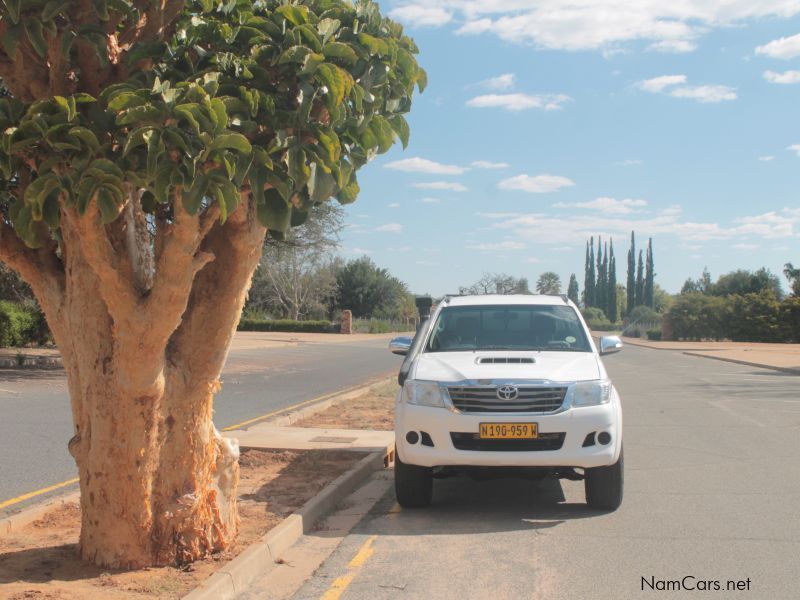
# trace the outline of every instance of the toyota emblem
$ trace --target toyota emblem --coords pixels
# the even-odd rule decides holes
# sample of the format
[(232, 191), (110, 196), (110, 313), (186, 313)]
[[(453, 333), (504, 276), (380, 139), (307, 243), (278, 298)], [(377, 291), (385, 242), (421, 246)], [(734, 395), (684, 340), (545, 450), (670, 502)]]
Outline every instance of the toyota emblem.
[(497, 398), (500, 400), (508, 401), (515, 400), (518, 396), (519, 392), (517, 388), (513, 386), (509, 385), (505, 385), (498, 388), (496, 392)]

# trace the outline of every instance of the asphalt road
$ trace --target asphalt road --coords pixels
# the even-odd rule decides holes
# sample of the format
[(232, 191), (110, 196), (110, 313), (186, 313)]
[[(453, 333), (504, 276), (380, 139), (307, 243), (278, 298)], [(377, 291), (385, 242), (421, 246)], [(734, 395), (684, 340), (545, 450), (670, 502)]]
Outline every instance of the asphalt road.
[[(800, 598), (800, 401), (797, 376), (667, 352), (628, 346), (621, 354), (606, 357), (606, 364), (623, 398), (625, 425), (626, 488), (623, 506), (615, 513), (596, 513), (585, 508), (582, 482), (448, 479), (435, 482), (433, 507), (420, 510), (400, 510), (390, 490), (297, 594), (295, 600), (340, 598), (344, 600), (534, 598), (587, 600), (685, 596), (761, 599)], [(679, 585), (694, 589), (677, 591)]]
[[(230, 353), (222, 376), (223, 386), (215, 401), (215, 424), (221, 429), (293, 404), (358, 384), (398, 369), (403, 358), (391, 354), (387, 348), (387, 339), (351, 343), (308, 343), (295, 346), (235, 351)], [(72, 421), (64, 371), (0, 370), (0, 502), (77, 477), (77, 469), (65, 446), (72, 435)], [(0, 513), (15, 511), (46, 496), (39, 496), (34, 500), (16, 504)]]

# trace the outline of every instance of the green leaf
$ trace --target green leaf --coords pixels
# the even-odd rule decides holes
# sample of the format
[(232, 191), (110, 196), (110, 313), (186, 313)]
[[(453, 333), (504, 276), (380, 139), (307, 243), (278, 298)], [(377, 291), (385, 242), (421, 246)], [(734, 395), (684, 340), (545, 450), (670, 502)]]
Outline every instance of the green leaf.
[(383, 56), (389, 53), (389, 47), (386, 41), (363, 32), (358, 34), (358, 38), (362, 45), (367, 47), (371, 55), (376, 55)]
[(227, 128), (228, 122), (228, 115), (225, 103), (220, 98), (215, 98), (211, 100), (210, 105), (211, 110), (215, 116), (216, 120), (216, 124), (215, 133), (219, 134)]
[(342, 150), (340, 141), (334, 130), (326, 131), (322, 131), (318, 133), (319, 146), (323, 148), (325, 152), (324, 155), (327, 163), (331, 165), (335, 163), (340, 159)]
[(75, 33), (70, 31), (66, 31), (62, 33), (61, 48), (62, 55), (65, 59), (69, 59), (71, 49), (74, 41), (76, 37)]
[(150, 104), (150, 101), (136, 93), (128, 91), (122, 91), (122, 92), (113, 96), (113, 98), (108, 101), (108, 109), (112, 111), (120, 111), (135, 107), (144, 106)]
[(109, 18), (107, 0), (92, 0), (95, 11), (99, 18), (103, 21), (107, 21)]
[(339, 42), (330, 42), (323, 47), (323, 53), (325, 57), (329, 59), (334, 58), (342, 59), (351, 64), (356, 62), (358, 58), (357, 54), (350, 45)]
[(309, 53), (305, 58), (303, 62), (303, 67), (300, 72), (301, 75), (309, 74), (313, 74), (317, 69), (319, 65), (325, 62), (325, 56), (321, 54), (317, 53)]
[(295, 63), (303, 63), (308, 55), (314, 53), (311, 49), (305, 46), (295, 45), (282, 52), (278, 60), (278, 64)]
[(76, 126), (69, 129), (69, 134), (79, 139), (95, 154), (100, 148), (100, 144), (97, 138), (93, 132), (87, 128), (80, 126)]
[(14, 24), (19, 23), (20, 10), (21, 6), (21, 0), (3, 0), (4, 5), (5, 5), (11, 19)]
[(295, 189), (299, 189), (304, 186), (310, 175), (310, 169), (306, 162), (306, 155), (304, 150), (298, 146), (288, 149), (287, 156), (288, 175), (295, 181)]
[(194, 179), (191, 186), (188, 190), (184, 190), (182, 197), (183, 206), (188, 213), (192, 215), (196, 214), (200, 207), (208, 187), (209, 181), (205, 175), (199, 174)]
[(339, 203), (343, 205), (351, 203), (355, 201), (360, 190), (355, 174), (352, 174), (350, 183), (343, 188), (337, 195), (336, 197)]
[(43, 205), (48, 195), (60, 186), (60, 181), (53, 173), (35, 178), (27, 187), (24, 194), (24, 202), (31, 207), (32, 214), (32, 218), (37, 221), (42, 220)]
[(290, 228), (291, 214), (291, 205), (283, 199), (279, 193), (274, 189), (268, 189), (264, 195), (264, 202), (257, 205), (257, 217), (263, 226), (270, 230), (285, 232)]
[(45, 57), (47, 53), (47, 44), (44, 37), (42, 21), (37, 18), (26, 18), (24, 25), (27, 36), (34, 49), (41, 57)]
[(247, 154), (252, 153), (252, 146), (245, 136), (237, 133), (230, 133), (228, 134), (222, 134), (215, 137), (210, 147), (211, 150), (230, 149)]
[[(112, 189), (106, 186), (103, 186), (98, 189), (95, 197), (101, 214), (101, 220), (104, 225), (112, 222), (117, 219), (120, 213), (120, 206), (117, 201), (118, 194)], [(120, 189), (119, 194), (123, 194)]]
[(265, 170), (264, 175), (266, 182), (270, 185), (288, 202), (291, 197), (292, 191), (289, 187), (288, 183), (283, 179), (282, 174), (272, 170)]
[(410, 129), (407, 122), (403, 116), (399, 115), (394, 115), (387, 120), (400, 139), (404, 150), (408, 145), (410, 134)]
[(133, 149), (145, 143), (145, 134), (146, 134), (154, 129), (154, 127), (150, 125), (134, 129), (131, 133), (129, 133), (123, 148), (123, 157), (127, 156)]
[(221, 223), (225, 222), (228, 215), (232, 213), (238, 206), (240, 199), (239, 189), (230, 181), (224, 181), (219, 184), (215, 191), (217, 201), (220, 207), (220, 219)]
[(308, 22), (309, 7), (304, 6), (284, 5), (275, 9), (275, 12), (281, 15), (295, 26)]
[(38, 248), (42, 245), (32, 216), (31, 207), (27, 205), (22, 205), (14, 218), (14, 228), (16, 233), (29, 248)]
[(326, 44), (330, 38), (341, 26), (341, 23), (338, 19), (322, 18), (317, 25), (317, 30), (322, 37), (323, 35), (323, 43)]
[(416, 82), (420, 93), (424, 92), (425, 88), (426, 88), (428, 83), (427, 73), (423, 68), (419, 68), (417, 73)]
[(340, 68), (332, 64), (327, 63), (319, 66), (315, 74), (319, 81), (327, 87), (328, 91), (326, 95), (327, 103), (329, 107), (336, 106), (342, 102), (346, 93), (349, 93), (352, 84), (352, 80), (348, 74)]
[(387, 120), (383, 116), (375, 115), (370, 124), (370, 128), (376, 136), (378, 143), (379, 153), (385, 153), (390, 149), (394, 141), (394, 132)]
[(16, 49), (18, 45), (20, 36), (23, 30), (22, 26), (13, 26), (8, 28), (2, 39), (3, 48), (5, 53), (10, 59), (14, 60), (16, 56)]
[(147, 177), (151, 179), (155, 177), (158, 164), (158, 160), (165, 151), (165, 147), (161, 137), (160, 131), (156, 129), (152, 129), (144, 135), (144, 138), (147, 143)]
[(124, 125), (133, 124), (144, 121), (152, 121), (159, 120), (162, 116), (161, 110), (150, 104), (143, 106), (137, 106), (126, 110), (118, 115), (116, 122), (119, 125)]
[(316, 163), (312, 163), (310, 167), (310, 175), (307, 186), (310, 198), (315, 202), (320, 202), (329, 199), (335, 192), (337, 188), (336, 181), (332, 175), (326, 172)]
[(57, 229), (60, 225), (60, 218), (61, 214), (60, 209), (59, 194), (57, 189), (48, 195), (44, 203), (42, 212), (45, 223), (52, 229)]

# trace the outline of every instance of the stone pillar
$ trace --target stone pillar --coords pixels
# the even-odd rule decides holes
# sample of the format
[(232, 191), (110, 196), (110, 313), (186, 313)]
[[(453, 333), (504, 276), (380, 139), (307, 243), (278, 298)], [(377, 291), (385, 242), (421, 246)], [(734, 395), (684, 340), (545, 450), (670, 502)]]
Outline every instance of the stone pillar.
[(343, 310), (341, 314), (341, 323), (340, 334), (352, 334), (352, 310)]

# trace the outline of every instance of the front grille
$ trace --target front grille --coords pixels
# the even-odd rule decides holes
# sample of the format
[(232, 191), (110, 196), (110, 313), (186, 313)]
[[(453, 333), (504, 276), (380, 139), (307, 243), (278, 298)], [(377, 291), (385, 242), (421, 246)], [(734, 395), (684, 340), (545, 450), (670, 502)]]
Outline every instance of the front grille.
[(549, 433), (540, 433), (536, 439), (481, 439), (478, 433), (471, 433), (451, 432), (451, 439), (454, 447), (459, 450), (474, 451), (505, 451), (509, 452), (520, 451), (552, 451), (561, 449), (565, 438), (565, 432)]
[(528, 357), (482, 357), (477, 360), (478, 364), (535, 364), (535, 359)]
[(453, 386), (447, 388), (451, 399), (455, 408), (464, 413), (546, 413), (555, 411), (561, 407), (568, 388), (564, 386), (518, 386), (518, 396), (513, 400), (502, 400), (497, 397), (497, 386)]

